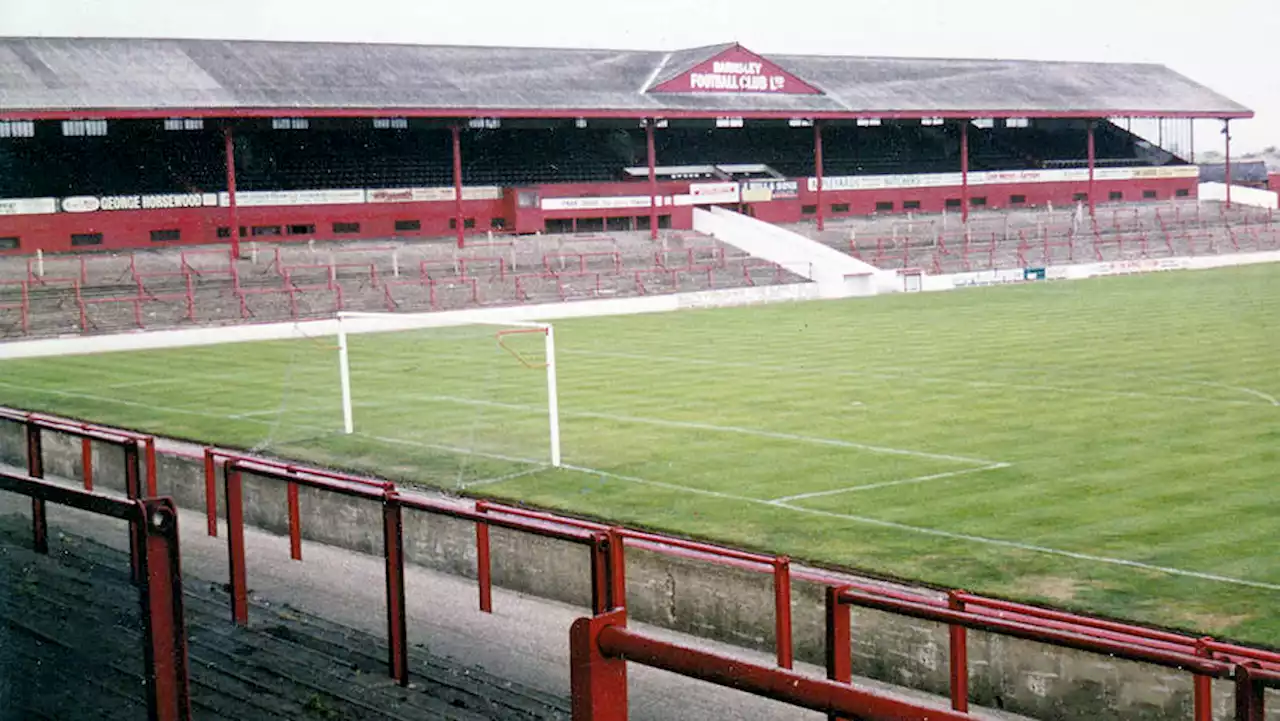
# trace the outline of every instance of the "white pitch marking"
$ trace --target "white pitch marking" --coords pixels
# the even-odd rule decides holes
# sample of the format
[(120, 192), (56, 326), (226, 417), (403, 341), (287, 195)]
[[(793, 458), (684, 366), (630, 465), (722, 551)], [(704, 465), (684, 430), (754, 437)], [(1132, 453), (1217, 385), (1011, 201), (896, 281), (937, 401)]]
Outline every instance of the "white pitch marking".
[(1009, 463), (997, 463), (981, 467), (934, 474), (899, 480), (862, 485), (808, 493), (772, 499), (769, 503), (781, 505), (789, 502), (801, 500), (883, 488), (922, 483), (976, 473), (1007, 468), (1013, 465)]
[[(734, 426), (725, 426), (689, 421), (680, 421), (588, 411), (561, 411), (562, 416), (605, 420), (695, 430), (736, 434), (787, 441), (852, 449), (876, 453), (905, 456), (986, 466), (999, 462), (984, 459), (866, 444), (848, 441)], [(446, 402), (529, 412), (546, 412), (544, 407), (439, 395), (401, 394), (396, 401), (406, 398)], [(383, 403), (372, 406), (387, 405)]]
[[(565, 349), (560, 353), (579, 355), (718, 367), (737, 368), (782, 372), (872, 378), (886, 380), (967, 385), (988, 388), (1001, 388), (1084, 395), (1094, 395), (1110, 397), (1130, 397), (1203, 403), (1214, 403), (1232, 405), (1259, 405), (1252, 401), (1169, 394), (1148, 393), (1136, 391), (1111, 391), (1087, 388), (939, 377), (916, 374), (905, 371), (894, 373), (840, 369), (801, 367), (776, 364), (722, 361), (703, 359), (601, 351), (588, 351)], [(1261, 399), (1271, 402), (1276, 400), (1268, 395), (1255, 392)], [(1250, 392), (1244, 388), (1224, 386), (1239, 391)]]
[(507, 474), (497, 477), (470, 482), (466, 482), (460, 483), (458, 487), (463, 489), (467, 489), (480, 486), (490, 485), (538, 473), (548, 469), (549, 465), (541, 466)]
[(1227, 584), (1280, 592), (1280, 584), (1275, 584), (1150, 564), (1124, 559), (1082, 553), (1042, 546), (916, 526), (866, 517), (807, 508), (776, 502), (682, 486), (582, 467), (565, 465), (565, 469), (608, 478), (714, 497), (789, 510), (794, 512), (839, 519), (912, 533), (1005, 548), (1131, 568)]

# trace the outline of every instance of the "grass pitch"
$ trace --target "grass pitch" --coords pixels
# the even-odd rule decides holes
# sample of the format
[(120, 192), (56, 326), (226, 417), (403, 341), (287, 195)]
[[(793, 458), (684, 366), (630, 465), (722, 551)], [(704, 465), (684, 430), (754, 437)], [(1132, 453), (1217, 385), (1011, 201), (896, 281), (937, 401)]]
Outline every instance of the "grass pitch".
[[(557, 322), (565, 469), (547, 469), (546, 389), (541, 376), (495, 346), (491, 327), (353, 336), (351, 344), (357, 435), (341, 437), (336, 357), (331, 338), (7, 362), (0, 373), (0, 401), (159, 433), (270, 451), (422, 483), (547, 506), (833, 564), (1280, 645), (1280, 489), (1280, 265), (928, 294)], [(524, 338), (515, 350), (538, 361), (540, 339)]]

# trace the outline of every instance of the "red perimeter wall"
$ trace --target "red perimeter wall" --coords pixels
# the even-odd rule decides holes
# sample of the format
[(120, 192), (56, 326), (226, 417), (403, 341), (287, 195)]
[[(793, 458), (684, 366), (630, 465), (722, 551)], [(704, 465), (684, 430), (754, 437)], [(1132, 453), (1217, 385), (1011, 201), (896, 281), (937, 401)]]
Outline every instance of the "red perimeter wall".
[[(20, 246), (0, 253), (77, 252), (227, 242), (217, 231), (229, 224), (228, 208), (193, 208), (185, 209), (110, 211), (0, 216), (0, 239), (20, 237)], [(239, 224), (246, 230), (245, 239), (263, 242), (406, 237), (452, 237), (453, 201), (296, 206), (239, 207)], [(507, 190), (501, 199), (463, 201), (464, 218), (475, 220), (468, 233), (483, 235), (488, 231), (530, 233), (543, 230), (548, 220), (586, 219), (583, 230), (610, 218), (648, 220), (648, 207), (542, 211), (539, 206), (519, 207), (518, 197), (521, 192), (536, 191), (540, 199), (633, 196), (649, 196), (646, 182), (623, 183), (550, 185)], [(907, 201), (920, 203), (912, 212), (942, 213), (948, 200), (959, 201), (960, 187), (931, 188), (860, 190), (831, 190), (823, 192), (824, 213), (829, 217), (873, 214), (880, 203), (893, 203), (893, 213), (907, 212)], [(1085, 182), (1061, 182), (972, 186), (969, 198), (986, 198), (984, 209), (1017, 207), (1011, 196), (1022, 195), (1026, 206), (1069, 206), (1077, 202), (1076, 196), (1089, 190)], [(1123, 193), (1122, 201), (1167, 200), (1184, 191), (1187, 197), (1196, 197), (1196, 179), (1177, 178), (1095, 182), (1096, 202), (1109, 203), (1111, 192)], [(770, 222), (793, 222), (814, 216), (816, 196), (801, 179), (798, 198), (748, 204), (744, 207), (754, 216)], [(692, 227), (692, 206), (662, 206), (659, 215), (669, 215), (669, 228), (687, 229)], [(688, 193), (689, 181), (659, 183), (659, 197)], [(102, 244), (72, 246), (72, 234), (102, 233)], [(158, 230), (179, 230), (180, 239), (153, 243), (151, 233)], [(334, 223), (359, 224), (358, 232), (336, 233)], [(417, 230), (396, 230), (396, 221), (419, 221)], [(1280, 175), (1271, 175), (1273, 188), (1280, 188)], [(618, 221), (629, 227), (633, 221)], [(948, 212), (959, 212), (956, 204)]]

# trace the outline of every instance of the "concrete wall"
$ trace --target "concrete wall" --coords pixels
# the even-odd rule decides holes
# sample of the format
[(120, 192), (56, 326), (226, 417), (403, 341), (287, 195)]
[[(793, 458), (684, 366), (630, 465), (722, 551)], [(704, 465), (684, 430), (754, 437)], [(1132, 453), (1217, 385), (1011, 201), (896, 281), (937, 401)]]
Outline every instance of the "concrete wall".
[[(1048, 719), (1091, 721), (1104, 719), (1189, 719), (1192, 677), (1184, 673), (980, 633), (970, 633), (971, 694), (975, 703)], [(775, 649), (772, 574), (631, 547), (627, 555), (627, 594), (630, 616), (642, 621), (767, 652)], [(882, 613), (854, 609), (853, 654), (856, 674), (943, 694), (948, 687), (946, 627)], [(585, 547), (494, 528), (491, 533), (492, 564), (495, 583), (505, 588), (588, 608), (591, 577)], [(376, 554), (381, 554), (381, 517), (378, 504), (304, 489), (300, 493), (303, 538)], [(475, 550), (472, 524), (410, 511), (405, 518), (406, 557), (410, 562), (466, 577), (474, 577)], [(793, 583), (792, 610), (796, 658), (821, 665), (824, 655), (823, 585), (798, 579)], [(203, 466), (198, 459), (164, 455), (159, 460), (159, 492), (173, 496), (180, 506), (200, 510), (205, 508)], [(282, 535), (287, 534), (286, 486), (245, 475), (246, 522)], [(73, 479), (80, 478), (80, 441), (45, 431), (46, 473)], [(123, 488), (122, 453), (112, 447), (95, 449), (95, 482), (99, 489)], [(25, 465), (22, 429), (18, 424), (0, 420), (0, 462)], [(1230, 719), (1231, 689), (1226, 682), (1215, 684), (1216, 718)], [(253, 565), (267, 561), (250, 557), (247, 570), (252, 588)], [(287, 553), (287, 539), (281, 538), (281, 558)], [(1272, 711), (1268, 721), (1280, 721), (1280, 713)]]
[[(1280, 205), (1276, 189), (1268, 190), (1262, 190), (1232, 184), (1231, 197), (1233, 203), (1271, 209), (1277, 209)], [(1199, 184), (1199, 196), (1200, 200), (1221, 201), (1226, 201), (1227, 186), (1222, 183), (1211, 182)]]

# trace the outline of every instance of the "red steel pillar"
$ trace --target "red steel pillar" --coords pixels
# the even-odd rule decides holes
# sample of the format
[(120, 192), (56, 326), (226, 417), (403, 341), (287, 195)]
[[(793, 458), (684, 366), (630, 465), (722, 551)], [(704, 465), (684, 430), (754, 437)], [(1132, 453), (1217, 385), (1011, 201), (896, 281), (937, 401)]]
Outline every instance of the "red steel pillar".
[(573, 623), (570, 632), (571, 704), (573, 721), (627, 721), (628, 710), (627, 660), (605, 656), (599, 648), (598, 637), (603, 629), (613, 625), (626, 626), (626, 613), (623, 608), (589, 618), (580, 618)]
[(186, 721), (191, 719), (188, 654), (187, 650), (176, 508), (170, 499), (150, 499), (139, 502), (138, 517), (130, 521), (143, 541), (140, 550), (140, 565), (142, 572), (140, 591), (145, 644), (144, 651), (149, 718), (159, 721)]
[(823, 197), (823, 150), (821, 128), (820, 122), (816, 118), (813, 122), (814, 134), (815, 169), (816, 183), (816, 217), (817, 229), (820, 231), (824, 230)]
[(1225, 165), (1226, 205), (1227, 209), (1231, 209), (1231, 140), (1229, 119), (1223, 119), (1224, 124), (1223, 133), (1225, 137)]
[(465, 247), (464, 223), (462, 166), (460, 134), (461, 127), (455, 124), (452, 128), (452, 146), (454, 189), (455, 195), (454, 204), (457, 248)]
[(650, 238), (655, 241), (658, 237), (656, 166), (656, 152), (654, 135), (656, 122), (656, 118), (651, 118), (646, 120), (645, 126), (646, 132), (647, 158), (650, 201), (649, 211), (650, 221)]
[(236, 191), (236, 179), (234, 145), (232, 128), (228, 125), (223, 128), (224, 136), (226, 175), (230, 229), (230, 251), (232, 258), (238, 259), (240, 254), (239, 241), (239, 227)]
[(967, 223), (969, 212), (969, 189), (968, 185), (969, 163), (969, 140), (968, 131), (970, 119), (962, 119), (960, 139), (961, 148), (960, 153), (962, 182), (961, 187), (961, 210), (962, 222)]
[(1096, 142), (1095, 133), (1095, 125), (1094, 121), (1090, 120), (1087, 126), (1087, 153), (1088, 175), (1088, 185), (1087, 192), (1090, 214), (1092, 217), (1095, 213), (1096, 208), (1095, 191)]

